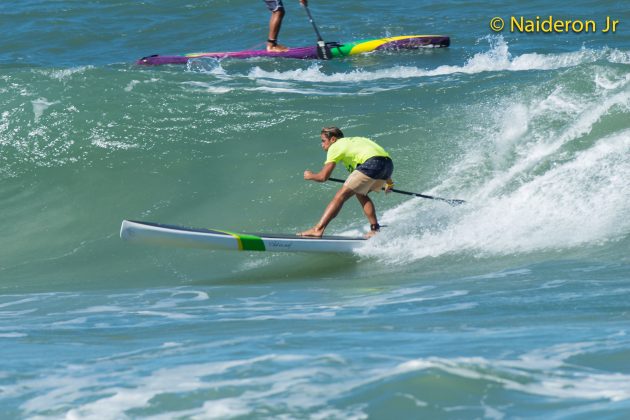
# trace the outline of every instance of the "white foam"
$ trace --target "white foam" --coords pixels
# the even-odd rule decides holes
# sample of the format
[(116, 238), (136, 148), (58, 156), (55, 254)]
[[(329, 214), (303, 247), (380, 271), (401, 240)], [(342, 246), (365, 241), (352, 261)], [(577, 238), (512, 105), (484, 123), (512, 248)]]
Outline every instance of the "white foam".
[(424, 401), (419, 400), (414, 396), (410, 394), (404, 393), (399, 393), (396, 395), (399, 395), (405, 398), (412, 400), (417, 407), (427, 407), (428, 405), (428, 403)]
[(222, 86), (216, 86), (216, 82), (208, 82), (191, 81), (181, 83), (186, 86), (191, 86), (197, 90), (201, 90), (208, 93), (219, 94), (223, 94), (231, 92), (233, 89), (228, 87)]
[(81, 318), (77, 318), (56, 322), (54, 322), (50, 325), (57, 327), (71, 326), (82, 325), (87, 323), (87, 318), (85, 317), (79, 317)]
[(0, 333), (0, 338), (21, 338), (29, 336), (25, 333), (11, 332), (13, 333)]
[(622, 91), (605, 99), (599, 103), (591, 105), (587, 103), (571, 124), (561, 132), (555, 135), (546, 134), (551, 138), (534, 138), (518, 151), (522, 158), (505, 172), (495, 177), (483, 190), (477, 194), (481, 197), (488, 197), (499, 188), (503, 187), (511, 180), (530, 170), (558, 151), (566, 144), (589, 133), (595, 124), (614, 107), (620, 105), (628, 105), (630, 101), (630, 92)]
[(123, 312), (124, 310), (125, 309), (119, 306), (112, 306), (106, 305), (108, 306), (94, 306), (83, 309), (78, 310), (69, 312), (70, 313), (112, 313)]
[(86, 66), (80, 66), (71, 68), (55, 70), (44, 70), (38, 69), (32, 71), (60, 81), (66, 80), (76, 74), (80, 74), (88, 70), (96, 68), (93, 66), (90, 65)]
[(131, 92), (135, 87), (136, 86), (143, 83), (154, 83), (160, 81), (160, 79), (156, 78), (152, 78), (147, 80), (142, 81), (138, 80), (133, 80), (127, 84), (127, 86), (123, 89), (127, 92)]
[(258, 91), (274, 93), (289, 93), (305, 95), (332, 96), (341, 96), (350, 95), (350, 93), (346, 93), (333, 91), (328, 91), (313, 89), (296, 88), (278, 87), (274, 87), (263, 86), (255, 88), (246, 88), (245, 91)]
[(630, 51), (622, 51), (618, 50), (614, 49), (616, 50), (611, 50), (608, 58), (611, 63), (628, 64), (630, 64)]
[(159, 311), (150, 311), (145, 310), (141, 311), (134, 312), (139, 315), (158, 317), (162, 317), (175, 320), (190, 319), (195, 318), (195, 316), (181, 313), (175, 313)]
[(189, 60), (186, 65), (188, 71), (210, 74), (220, 78), (224, 78), (228, 76), (226, 70), (222, 67), (221, 60), (207, 57), (203, 58), (197, 58)]
[(23, 298), (16, 301), (12, 301), (3, 303), (0, 303), (0, 308), (5, 308), (10, 306), (19, 305), (26, 303), (36, 302), (40, 300), (40, 297), (31, 297), (27, 298)]
[[(31, 417), (51, 412), (64, 413), (66, 418), (97, 419), (125, 418), (131, 411), (149, 408), (163, 395), (201, 394), (207, 391), (209, 396), (204, 405), (184, 408), (159, 415), (152, 418), (218, 418), (260, 415), (261, 400), (272, 406), (281, 406), (286, 413), (308, 413), (311, 418), (341, 417), (346, 418), (364, 418), (365, 405), (357, 404), (335, 409), (330, 403), (340, 396), (346, 396), (370, 388), (390, 385), (413, 376), (418, 378), (431, 369), (430, 374), (449, 375), (482, 383), (485, 388), (489, 382), (494, 388), (564, 401), (630, 400), (630, 375), (605, 372), (577, 366), (569, 361), (572, 357), (606, 349), (607, 343), (564, 343), (531, 351), (510, 359), (495, 359), (483, 357), (433, 357), (404, 360), (381, 359), (366, 369), (337, 354), (307, 355), (288, 354), (284, 355), (270, 354), (246, 359), (172, 366), (149, 371), (137, 367), (122, 371), (115, 369), (113, 373), (94, 373), (95, 366), (67, 366), (37, 377), (21, 379), (19, 383), (3, 386), (4, 397), (14, 397), (28, 390), (32, 397), (20, 407), (24, 416)], [(503, 413), (481, 401), (487, 416), (499, 419)], [(426, 403), (410, 393), (397, 394), (413, 401), (417, 407), (425, 407)], [(101, 370), (106, 360), (100, 360), (98, 365)], [(120, 361), (115, 359), (110, 362), (119, 366)]]
[(385, 212), (381, 220), (390, 227), (359, 251), (360, 255), (375, 256), (387, 263), (396, 263), (456, 253), (481, 257), (573, 248), (585, 245), (598, 246), (607, 242), (620, 240), (630, 233), (630, 130), (621, 130), (592, 139), (592, 133), (606, 117), (630, 111), (630, 77), (626, 74), (598, 69), (591, 79), (595, 94), (572, 91), (560, 83), (546, 97), (526, 99), (492, 105), (491, 120), (477, 121), (474, 114), (487, 110), (472, 109), (470, 117), (473, 137), (467, 132), (464, 147), (468, 149), (439, 186), (448, 192), (463, 184), (469, 187), (461, 193), (426, 192), (433, 195), (467, 199), (467, 205), (452, 208), (444, 204), (419, 200), (410, 200)]
[[(247, 316), (236, 318), (221, 318), (219, 322), (248, 321), (258, 321), (281, 320), (303, 320), (326, 319), (334, 318), (337, 314), (336, 312), (323, 310), (325, 311), (302, 313), (289, 313), (274, 315), (265, 315)], [(259, 311), (262, 308), (258, 308)]]
[(209, 296), (207, 292), (203, 291), (186, 290), (186, 291), (175, 292), (172, 296), (174, 298), (189, 300), (196, 301), (205, 301), (209, 300)]
[(402, 363), (392, 370), (391, 375), (398, 375), (415, 371), (433, 369), (445, 372), (455, 376), (475, 380), (483, 380), (497, 384), (507, 389), (540, 396), (571, 400), (573, 399), (590, 400), (606, 399), (610, 401), (630, 400), (630, 375), (618, 373), (603, 373), (586, 370), (577, 370), (565, 362), (572, 355), (580, 354), (593, 346), (588, 343), (570, 343), (528, 353), (516, 360), (492, 360), (480, 357), (462, 357), (450, 359), (435, 357), (413, 360)]
[(598, 87), (608, 90), (612, 90), (617, 89), (623, 86), (627, 85), (630, 80), (630, 74), (626, 74), (622, 79), (615, 80), (611, 80), (606, 73), (596, 73), (594, 81)]
[(112, 139), (114, 136), (110, 130), (107, 129), (111, 127), (98, 126), (91, 129), (89, 138), (92, 145), (103, 149), (116, 150), (124, 150), (135, 149), (141, 147), (137, 144), (133, 143), (129, 143), (116, 139)]
[(128, 83), (128, 85), (123, 89), (127, 92), (131, 92), (135, 86), (141, 83), (139, 80), (132, 80), (132, 81)]
[(45, 111), (47, 109), (51, 106), (60, 103), (59, 101), (54, 101), (50, 102), (45, 98), (38, 98), (38, 99), (31, 101), (33, 107), (33, 111), (35, 118), (34, 118), (37, 123)]
[(93, 137), (91, 142), (94, 146), (105, 149), (122, 150), (126, 150), (133, 149), (141, 147), (136, 144), (130, 144), (118, 141), (108, 140), (101, 138)]
[(529, 122), (528, 108), (522, 104), (514, 104), (507, 109), (506, 114), (512, 117), (508, 119), (504, 119), (499, 133), (493, 139), (495, 143), (494, 148), (497, 153), (493, 153), (494, 167), (501, 167), (505, 165), (507, 160), (507, 156), (513, 149), (516, 143), (527, 133)]
[(445, 299), (449, 299), (457, 297), (466, 296), (469, 291), (461, 290), (454, 290), (436, 293), (426, 293), (433, 288), (429, 286), (414, 288), (406, 288), (398, 289), (388, 292), (382, 292), (375, 296), (368, 296), (362, 295), (359, 297), (351, 298), (349, 302), (345, 303), (344, 307), (372, 308), (393, 305), (397, 305)]
[[(195, 414), (204, 417), (203, 413), (222, 416), (243, 415), (252, 411), (252, 397), (257, 399), (288, 391), (295, 381), (312, 371), (304, 369), (242, 379), (222, 379), (217, 377), (232, 369), (249, 367), (262, 363), (283, 363), (303, 360), (302, 356), (289, 356), (267, 355), (250, 359), (202, 364), (193, 364), (155, 370), (148, 376), (139, 375), (132, 371), (128, 376), (123, 373), (115, 375), (125, 383), (124, 387), (116, 385), (106, 386), (111, 381), (101, 375), (92, 375), (82, 367), (68, 368), (62, 373), (29, 381), (29, 386), (39, 389), (38, 395), (22, 405), (22, 409), (30, 415), (56, 408), (73, 406), (66, 414), (66, 418), (97, 419), (115, 419), (125, 417), (125, 411), (148, 406), (152, 398), (164, 393), (198, 392), (205, 389), (217, 389), (228, 386), (239, 387), (262, 385), (267, 390), (243, 394), (241, 398), (219, 398), (212, 401), (218, 406), (217, 410), (206, 407), (202, 410), (194, 410)], [(98, 394), (103, 396), (94, 400), (93, 387), (100, 383), (103, 390)], [(6, 391), (8, 395), (17, 392), (17, 388), (7, 387)], [(76, 403), (85, 398), (91, 402)]]
[(37, 311), (37, 309), (24, 309), (26, 310), (10, 311), (0, 311), (0, 318), (7, 318), (20, 317), (27, 314), (32, 313)]
[(246, 260), (241, 263), (242, 270), (247, 271), (258, 269), (263, 267), (268, 266), (273, 262), (273, 256), (260, 257), (262, 258), (250, 259)]
[(345, 73), (335, 73), (329, 74), (323, 73), (321, 64), (314, 63), (307, 68), (285, 71), (266, 71), (257, 66), (249, 72), (248, 77), (255, 80), (266, 79), (285, 81), (294, 81), (318, 83), (354, 83), (384, 79), (401, 79), (443, 76), (457, 74), (475, 74), (487, 72), (514, 71), (549, 70), (571, 67), (600, 60), (616, 62), (628, 59), (628, 53), (607, 48), (596, 50), (583, 48), (575, 52), (542, 54), (534, 53), (528, 53), (513, 57), (509, 50), (507, 42), (500, 36), (486, 37), (491, 48), (487, 51), (478, 53), (469, 59), (462, 66), (444, 65), (433, 69), (405, 66), (395, 66), (390, 68), (373, 71), (357, 70)]

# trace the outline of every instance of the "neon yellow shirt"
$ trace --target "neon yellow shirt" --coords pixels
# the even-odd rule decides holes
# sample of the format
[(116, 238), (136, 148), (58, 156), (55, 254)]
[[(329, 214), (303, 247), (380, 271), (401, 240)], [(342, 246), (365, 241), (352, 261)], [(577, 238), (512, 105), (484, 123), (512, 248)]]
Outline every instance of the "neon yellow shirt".
[(325, 164), (332, 163), (338, 163), (341, 161), (348, 171), (351, 172), (359, 165), (363, 163), (370, 158), (376, 156), (389, 157), (389, 155), (383, 148), (373, 141), (367, 138), (361, 137), (344, 137), (337, 140), (329, 147)]

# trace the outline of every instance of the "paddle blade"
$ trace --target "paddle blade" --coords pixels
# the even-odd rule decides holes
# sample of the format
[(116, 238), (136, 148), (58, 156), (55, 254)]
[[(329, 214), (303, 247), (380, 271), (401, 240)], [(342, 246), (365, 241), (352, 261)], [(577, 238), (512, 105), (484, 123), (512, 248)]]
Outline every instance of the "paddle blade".
[(466, 203), (466, 201), (457, 199), (445, 199), (444, 201), (453, 206), (456, 206), (461, 205)]

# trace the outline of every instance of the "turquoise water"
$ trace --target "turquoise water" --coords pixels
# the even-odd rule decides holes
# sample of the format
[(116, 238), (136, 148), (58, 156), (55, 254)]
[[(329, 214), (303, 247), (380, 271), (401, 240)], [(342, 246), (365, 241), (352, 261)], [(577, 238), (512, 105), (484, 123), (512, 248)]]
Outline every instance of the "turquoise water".
[[(260, 59), (243, 61), (193, 60), (188, 66), (137, 67), (132, 62), (143, 55), (262, 47), (269, 15), (261, 1), (31, 1), (4, 1), (0, 6), (0, 233), (0, 418), (358, 418), (626, 418), (630, 413), (630, 103), (630, 13), (624, 3), (584, 1), (553, 5), (540, 1), (519, 5), (509, 2), (311, 2), (311, 10), (326, 40), (340, 41), (394, 35), (432, 33), (452, 36), (450, 49), (373, 54), (329, 62)], [(384, 231), (352, 256), (216, 252), (131, 245), (118, 239), (119, 223), (125, 218), (189, 226), (264, 232), (295, 232), (311, 227), (338, 186), (304, 182), (302, 171), (319, 169), (325, 157), (319, 145), (319, 129), (338, 124), (348, 135), (371, 136), (393, 154), (397, 188), (469, 201), (460, 207), (393, 194), (374, 198)], [(592, 19), (603, 22), (608, 14), (621, 22), (616, 34), (547, 34), (493, 33), (488, 26), (491, 17), (513, 15)], [(291, 46), (311, 45), (315, 35), (297, 1), (289, 1), (280, 41)], [(355, 235), (369, 228), (358, 205), (350, 201), (326, 232)]]

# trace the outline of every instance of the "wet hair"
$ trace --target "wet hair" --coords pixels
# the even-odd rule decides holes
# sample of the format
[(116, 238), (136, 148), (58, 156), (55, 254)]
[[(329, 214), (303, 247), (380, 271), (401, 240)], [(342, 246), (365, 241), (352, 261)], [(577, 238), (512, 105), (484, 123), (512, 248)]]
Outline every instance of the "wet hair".
[(321, 130), (321, 134), (323, 134), (326, 138), (330, 140), (332, 137), (336, 137), (338, 139), (343, 138), (344, 136), (343, 132), (337, 127), (333, 126), (329, 127), (325, 127)]

